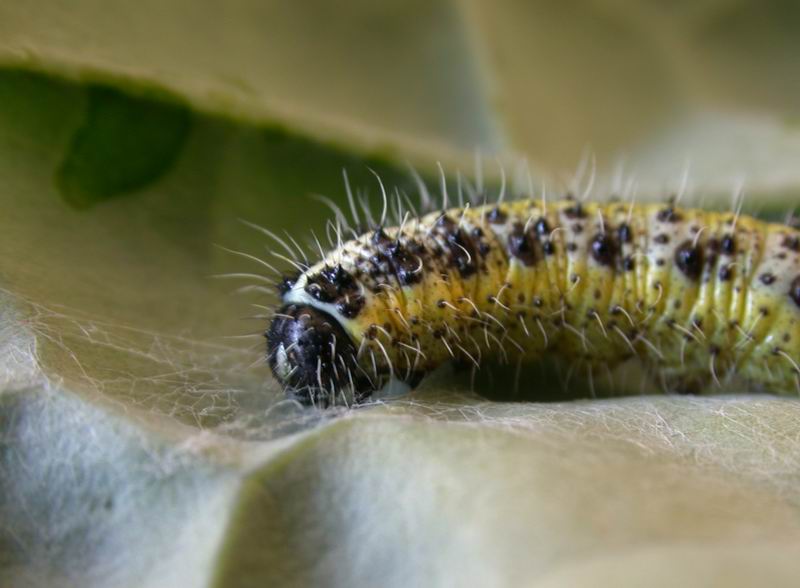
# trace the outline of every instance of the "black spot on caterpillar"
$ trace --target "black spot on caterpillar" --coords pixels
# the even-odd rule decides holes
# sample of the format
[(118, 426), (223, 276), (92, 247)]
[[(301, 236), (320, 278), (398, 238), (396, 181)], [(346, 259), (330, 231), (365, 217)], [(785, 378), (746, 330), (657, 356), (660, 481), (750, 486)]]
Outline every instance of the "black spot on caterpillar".
[(800, 231), (788, 225), (766, 223), (745, 215), (654, 204), (631, 204), (526, 199), (472, 207), (463, 206), (417, 216), (390, 227), (381, 222), (323, 255), (322, 260), (283, 280), (279, 287), (282, 303), (267, 333), (268, 361), (278, 381), (302, 399), (326, 398), (347, 392), (359, 402), (394, 380), (415, 386), (425, 374), (449, 359), (479, 367), (485, 359), (535, 360), (548, 354), (593, 366), (613, 366), (634, 357), (659, 373), (673, 391), (687, 391), (736, 375), (769, 390), (787, 394), (800, 389)]

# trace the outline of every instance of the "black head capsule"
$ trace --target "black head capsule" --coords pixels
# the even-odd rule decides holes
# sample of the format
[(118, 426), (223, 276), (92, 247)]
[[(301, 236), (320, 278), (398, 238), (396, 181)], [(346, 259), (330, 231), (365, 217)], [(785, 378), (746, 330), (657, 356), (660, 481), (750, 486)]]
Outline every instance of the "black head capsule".
[(268, 363), (274, 375), (290, 395), (302, 402), (326, 405), (335, 402), (342, 394), (352, 390), (353, 399), (358, 401), (371, 392), (371, 386), (368, 380), (359, 374), (356, 365), (356, 347), (339, 322), (325, 312), (308, 305), (287, 305), (278, 312), (266, 334)]

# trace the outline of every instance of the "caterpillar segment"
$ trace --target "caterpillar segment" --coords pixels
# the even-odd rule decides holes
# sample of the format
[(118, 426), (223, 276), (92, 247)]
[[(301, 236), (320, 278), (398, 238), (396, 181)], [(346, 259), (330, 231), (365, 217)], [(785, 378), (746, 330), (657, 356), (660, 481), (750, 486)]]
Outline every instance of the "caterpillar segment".
[(415, 387), (422, 377), (446, 361), (457, 360), (478, 367), (488, 358), (511, 362), (533, 360), (549, 356), (587, 364), (590, 369), (611, 367), (635, 357), (657, 373), (670, 391), (693, 392), (722, 384), (735, 374), (759, 389), (796, 395), (800, 381), (800, 231), (785, 225), (766, 223), (745, 215), (679, 208), (673, 205), (576, 202), (570, 199), (547, 203), (531, 199), (431, 213), (396, 227), (377, 228), (342, 244), (300, 275), (283, 281), (281, 307), (267, 332), (269, 364), (280, 382), (302, 400), (329, 398), (348, 392), (357, 402), (394, 381)]

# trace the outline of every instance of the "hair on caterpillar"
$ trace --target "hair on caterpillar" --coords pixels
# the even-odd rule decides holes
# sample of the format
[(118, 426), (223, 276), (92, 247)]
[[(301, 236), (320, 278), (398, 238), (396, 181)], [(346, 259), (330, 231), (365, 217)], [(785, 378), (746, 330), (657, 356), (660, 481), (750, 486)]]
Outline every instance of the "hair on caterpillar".
[[(616, 173), (607, 192), (599, 186), (596, 160), (585, 155), (574, 177), (566, 183), (567, 197), (558, 199), (544, 181), (536, 194), (528, 166), (519, 166), (510, 185), (501, 167), (498, 187), (493, 198), (487, 192), (479, 153), (475, 155), (479, 166), (472, 181), (459, 172), (452, 181), (438, 163), (438, 199), (417, 171), (410, 172), (417, 189), (416, 200), (397, 188), (389, 189), (373, 169), (380, 198), (380, 215), (377, 222), (364, 193), (355, 194), (345, 171), (343, 175), (349, 217), (332, 199), (318, 197), (333, 213), (325, 232), (331, 251), (326, 252), (316, 236), (304, 248), (291, 234), (284, 237), (256, 226), (275, 246), (268, 254), (296, 270), (277, 283), (283, 304), (322, 312), (356, 344), (353, 364), (332, 353), (330, 361), (317, 361), (299, 381), (303, 368), (279, 370), (278, 376), (289, 389), (317, 389), (314, 398), (349, 387), (356, 402), (396, 380), (412, 385), (442, 361), (463, 361), (477, 369), (493, 356), (512, 364), (546, 356), (569, 358), (610, 371), (609, 366), (635, 357), (655, 373), (670, 374), (662, 381), (706, 381), (712, 387), (724, 386), (735, 373), (783, 393), (796, 390), (798, 358), (795, 307), (786, 279), (798, 252), (773, 241), (778, 237), (791, 241), (793, 226), (770, 225), (742, 214), (744, 194), (740, 184), (733, 193), (730, 213), (678, 207), (690, 189), (688, 164), (666, 204), (637, 203), (636, 182)], [(296, 360), (299, 346), (273, 339), (267, 361), (280, 357), (289, 365)], [(779, 324), (774, 315), (788, 316), (790, 328), (778, 334), (784, 343), (766, 351), (764, 344)], [(722, 292), (707, 306), (709, 283)], [(755, 357), (770, 357), (764, 369), (755, 368)], [(753, 273), (770, 276), (757, 285), (749, 278)], [(763, 304), (754, 310), (744, 302), (763, 298)], [(275, 275), (274, 264), (260, 264)], [(596, 193), (607, 193), (605, 200), (592, 198)]]

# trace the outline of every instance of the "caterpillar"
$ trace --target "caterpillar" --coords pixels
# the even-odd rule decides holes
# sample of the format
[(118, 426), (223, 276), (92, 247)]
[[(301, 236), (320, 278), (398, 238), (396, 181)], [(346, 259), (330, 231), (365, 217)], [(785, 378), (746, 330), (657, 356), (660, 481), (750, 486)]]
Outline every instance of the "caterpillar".
[(406, 212), (398, 226), (385, 226), (385, 196), (382, 220), (343, 243), (339, 232), (336, 246), (316, 263), (302, 266), (279, 284), (281, 304), (266, 333), (268, 362), (275, 377), (294, 396), (311, 403), (347, 394), (358, 403), (394, 381), (414, 388), (425, 375), (448, 360), (472, 365), (477, 370), (486, 359), (529, 361), (552, 356), (586, 364), (590, 370), (638, 358), (647, 369), (657, 370), (670, 391), (695, 392), (736, 375), (758, 388), (779, 393), (798, 393), (800, 382), (800, 231), (787, 224), (768, 223), (744, 214), (678, 207), (674, 199), (662, 204), (579, 201), (571, 197), (549, 202), (543, 198), (447, 207), (418, 216)]

